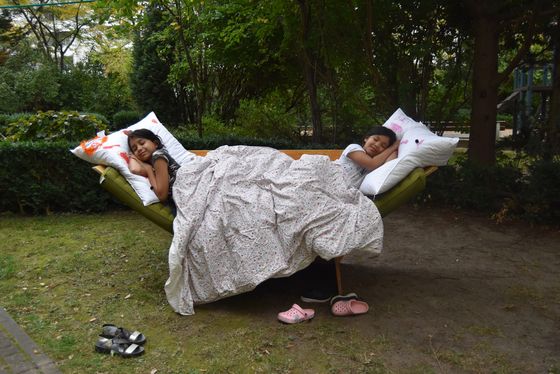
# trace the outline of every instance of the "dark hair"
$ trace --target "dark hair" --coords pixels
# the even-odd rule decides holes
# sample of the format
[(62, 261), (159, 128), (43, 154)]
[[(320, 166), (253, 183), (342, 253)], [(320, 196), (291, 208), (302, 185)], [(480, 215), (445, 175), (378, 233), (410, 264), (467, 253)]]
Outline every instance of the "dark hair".
[(364, 135), (363, 140), (364, 138), (364, 140), (372, 136), (377, 135), (386, 136), (389, 138), (389, 142), (388, 146), (390, 146), (397, 140), (396, 135), (394, 131), (387, 127), (381, 126), (376, 126), (372, 128)]
[(138, 129), (127, 133), (128, 139), (128, 144), (129, 148), (132, 148), (130, 142), (132, 138), (141, 138), (149, 140), (155, 143), (157, 149), (161, 149), (163, 146), (161, 139), (158, 135), (154, 134), (151, 130), (145, 129)]

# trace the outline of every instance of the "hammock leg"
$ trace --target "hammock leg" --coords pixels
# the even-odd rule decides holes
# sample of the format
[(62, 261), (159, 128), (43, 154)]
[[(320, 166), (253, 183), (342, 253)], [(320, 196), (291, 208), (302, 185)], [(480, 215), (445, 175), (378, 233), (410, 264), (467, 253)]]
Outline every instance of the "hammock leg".
[(336, 274), (337, 290), (339, 295), (343, 295), (342, 281), (341, 268), (341, 263), (343, 256), (335, 258), (335, 270)]

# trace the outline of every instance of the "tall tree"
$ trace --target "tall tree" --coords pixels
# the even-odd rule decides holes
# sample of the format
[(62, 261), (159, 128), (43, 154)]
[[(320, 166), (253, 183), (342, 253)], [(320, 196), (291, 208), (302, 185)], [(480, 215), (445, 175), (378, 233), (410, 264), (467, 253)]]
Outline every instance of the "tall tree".
[[(467, 5), (472, 21), (472, 29), (474, 41), (474, 50), (471, 123), (468, 155), (470, 160), (481, 164), (490, 165), (495, 163), (496, 122), (497, 115), (498, 88), (509, 76), (513, 70), (526, 56), (533, 41), (533, 37), (539, 25), (545, 25), (560, 10), (558, 1), (523, 0), (515, 1), (504, 0), (491, 2), (476, 0), (468, 0)], [(505, 32), (509, 33), (516, 32), (524, 36), (515, 55), (504, 70), (498, 72), (499, 41)]]
[(161, 9), (156, 6), (151, 6), (146, 10), (144, 22), (138, 28), (134, 39), (133, 54), (133, 67), (131, 77), (131, 84), (133, 95), (138, 105), (144, 112), (155, 111), (164, 123), (172, 125), (186, 123), (185, 106), (180, 97), (181, 89), (175, 90), (168, 80), (170, 67), (173, 63), (172, 52), (169, 48), (161, 48), (162, 41), (158, 33), (168, 21), (163, 15)]
[(300, 24), (301, 42), (301, 55), (303, 72), (308, 94), (311, 113), (313, 132), (312, 138), (313, 142), (318, 143), (322, 141), (323, 135), (322, 136), (323, 129), (321, 115), (321, 110), (319, 104), (317, 93), (317, 76), (319, 60), (317, 53), (313, 50), (312, 33), (312, 8), (309, 0), (298, 0), (301, 20)]
[(553, 61), (552, 92), (550, 102), (550, 109), (548, 119), (546, 126), (545, 148), (543, 153), (543, 157), (549, 160), (553, 158), (553, 155), (560, 153), (560, 23), (558, 17), (551, 33), (552, 38), (553, 54)]
[[(60, 73), (65, 71), (66, 57), (76, 41), (81, 34), (83, 29), (87, 27), (93, 23), (93, 13), (90, 6), (84, 3), (61, 5), (55, 5), (49, 4), (51, 0), (39, 0), (36, 4), (41, 4), (44, 6), (37, 6), (21, 7), (15, 8), (15, 12), (22, 17), (25, 21), (28, 32), (34, 35), (36, 44), (40, 51), (59, 68)], [(21, 5), (19, 0), (8, 0), (7, 3), (14, 5)]]

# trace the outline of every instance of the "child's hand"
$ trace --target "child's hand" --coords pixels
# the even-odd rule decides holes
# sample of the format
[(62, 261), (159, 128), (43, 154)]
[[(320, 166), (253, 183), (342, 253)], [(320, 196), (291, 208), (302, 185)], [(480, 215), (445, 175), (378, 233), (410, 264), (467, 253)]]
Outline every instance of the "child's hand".
[(128, 165), (129, 169), (133, 174), (140, 175), (146, 177), (148, 177), (148, 173), (147, 168), (152, 166), (148, 164), (143, 162), (133, 155), (130, 155), (130, 157)]
[(387, 161), (389, 161), (397, 158), (398, 156), (398, 151), (396, 150), (389, 154), (389, 155), (386, 160)]

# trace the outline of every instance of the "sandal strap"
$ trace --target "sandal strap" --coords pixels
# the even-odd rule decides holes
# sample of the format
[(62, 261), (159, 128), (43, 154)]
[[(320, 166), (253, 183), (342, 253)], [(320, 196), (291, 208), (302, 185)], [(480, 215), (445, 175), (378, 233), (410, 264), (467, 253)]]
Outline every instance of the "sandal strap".
[(123, 352), (126, 354), (131, 354), (135, 352), (139, 347), (137, 344), (132, 344), (128, 346), (128, 348)]
[(298, 312), (305, 317), (309, 316), (308, 315), (308, 313), (297, 304), (293, 304), (292, 307), (294, 309)]

